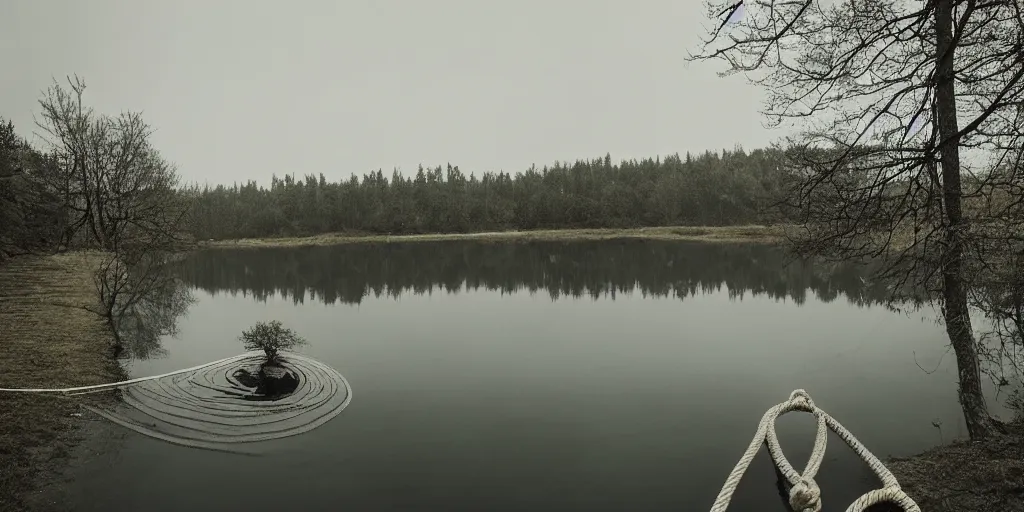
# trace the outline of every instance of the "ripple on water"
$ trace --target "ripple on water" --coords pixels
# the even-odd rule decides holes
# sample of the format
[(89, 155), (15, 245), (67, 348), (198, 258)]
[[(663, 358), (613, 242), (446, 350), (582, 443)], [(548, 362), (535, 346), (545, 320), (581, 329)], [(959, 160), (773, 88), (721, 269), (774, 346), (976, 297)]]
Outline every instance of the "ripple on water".
[(122, 389), (122, 406), (110, 409), (88, 406), (92, 411), (116, 423), (144, 435), (176, 444), (199, 448), (238, 452), (230, 445), (272, 440), (302, 434), (320, 426), (339, 414), (350, 402), (352, 394), (349, 384), (338, 371), (316, 360), (296, 354), (281, 355), (280, 365), (298, 380), (294, 392), (271, 398), (261, 396), (251, 382), (242, 382), (240, 370), (258, 366), (265, 358), (259, 354), (246, 354), (183, 373), (139, 382)]

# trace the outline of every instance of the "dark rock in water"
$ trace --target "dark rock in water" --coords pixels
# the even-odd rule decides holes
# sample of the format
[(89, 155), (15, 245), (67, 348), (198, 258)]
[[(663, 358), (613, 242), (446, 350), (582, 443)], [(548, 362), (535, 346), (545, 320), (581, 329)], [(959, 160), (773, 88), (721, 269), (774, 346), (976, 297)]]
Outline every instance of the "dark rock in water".
[(271, 363), (268, 363), (260, 366), (259, 370), (254, 372), (246, 369), (240, 369), (233, 375), (241, 385), (248, 387), (255, 388), (255, 395), (247, 398), (253, 400), (273, 400), (293, 393), (297, 388), (299, 383), (297, 377), (285, 367)]
[(298, 380), (294, 374), (283, 367), (277, 365), (267, 364), (260, 367), (259, 378), (260, 384), (256, 391), (262, 395), (276, 397), (293, 393), (298, 386)]

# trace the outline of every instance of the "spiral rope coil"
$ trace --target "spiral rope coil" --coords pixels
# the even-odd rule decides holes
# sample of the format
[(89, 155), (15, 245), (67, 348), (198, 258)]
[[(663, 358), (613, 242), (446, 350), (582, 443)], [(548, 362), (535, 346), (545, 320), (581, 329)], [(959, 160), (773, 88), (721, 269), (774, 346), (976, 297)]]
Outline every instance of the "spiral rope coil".
[(262, 353), (247, 353), (182, 370), (160, 375), (101, 385), (50, 389), (20, 389), (0, 388), (0, 392), (54, 393), (71, 396), (121, 389), (124, 407), (109, 409), (84, 405), (89, 410), (115, 423), (144, 435), (183, 446), (237, 452), (226, 447), (233, 444), (264, 441), (297, 435), (313, 430), (338, 415), (351, 401), (352, 391), (346, 379), (330, 366), (304, 356), (290, 353), (279, 357), (279, 364), (297, 380), (295, 391), (276, 398), (261, 397), (254, 387), (240, 382), (236, 375), (239, 370), (257, 366), (265, 359)]

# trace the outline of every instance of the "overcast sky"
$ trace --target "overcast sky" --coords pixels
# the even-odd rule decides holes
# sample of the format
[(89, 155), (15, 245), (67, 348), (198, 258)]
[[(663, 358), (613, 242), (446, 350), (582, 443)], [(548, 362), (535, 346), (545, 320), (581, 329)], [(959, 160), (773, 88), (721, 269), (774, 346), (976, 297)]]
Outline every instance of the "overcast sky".
[(739, 77), (718, 78), (719, 63), (684, 64), (687, 49), (695, 49), (705, 20), (699, 0), (310, 0), (306, 1), (176, 0), (4, 0), (0, 26), (0, 116), (12, 119), (23, 136), (31, 133), (40, 95), (53, 78), (78, 73), (87, 83), (86, 101), (102, 113), (139, 110), (156, 130), (154, 143), (188, 181), (224, 183), (254, 179), (267, 184), (272, 173), (323, 174), (331, 181), (379, 168), (414, 173), (417, 165), (453, 164), (468, 172), (495, 170), (518, 171), (560, 160), (597, 157), (610, 152), (614, 160), (734, 147), (760, 148), (782, 134), (764, 129), (759, 113), (763, 95)]

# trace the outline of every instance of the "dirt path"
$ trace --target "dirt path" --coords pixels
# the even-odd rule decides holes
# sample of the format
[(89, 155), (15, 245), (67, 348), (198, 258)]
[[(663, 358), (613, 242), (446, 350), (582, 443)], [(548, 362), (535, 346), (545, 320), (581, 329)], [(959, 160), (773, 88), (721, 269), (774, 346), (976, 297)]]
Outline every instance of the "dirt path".
[[(18, 257), (0, 264), (0, 387), (38, 387), (47, 388), (97, 384), (122, 379), (122, 373), (117, 363), (111, 356), (112, 335), (98, 315), (85, 309), (98, 305), (93, 273), (101, 257), (98, 253), (74, 253), (62, 255)], [(33, 394), (0, 393), (0, 510), (24, 510), (28, 505), (28, 499), (39, 487), (41, 475), (66, 464), (69, 453), (83, 435), (79, 404), (69, 399)]]

